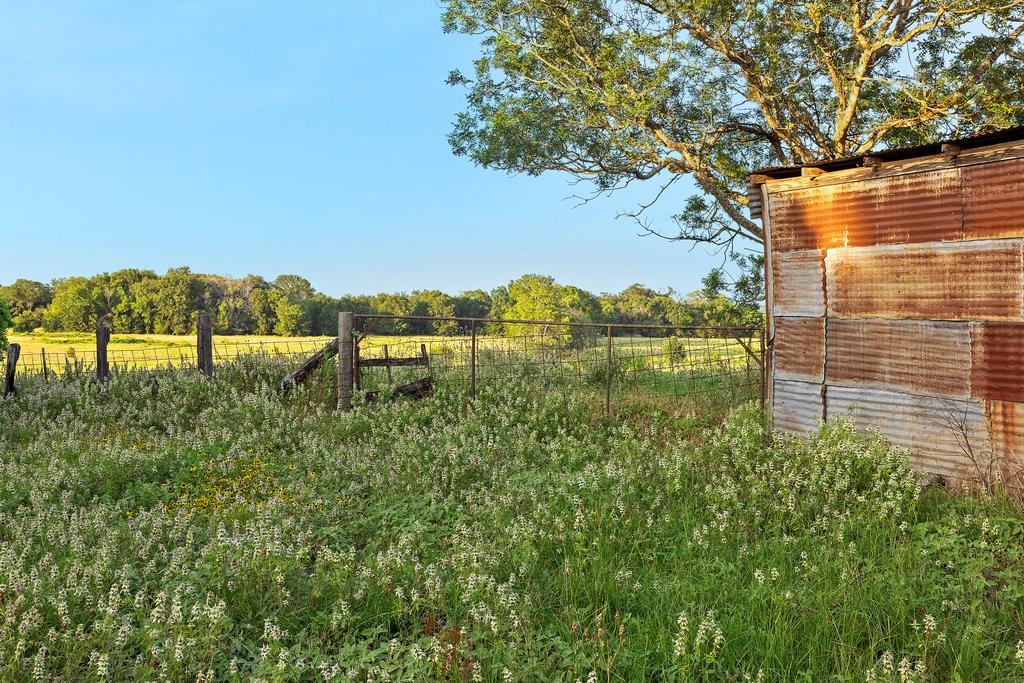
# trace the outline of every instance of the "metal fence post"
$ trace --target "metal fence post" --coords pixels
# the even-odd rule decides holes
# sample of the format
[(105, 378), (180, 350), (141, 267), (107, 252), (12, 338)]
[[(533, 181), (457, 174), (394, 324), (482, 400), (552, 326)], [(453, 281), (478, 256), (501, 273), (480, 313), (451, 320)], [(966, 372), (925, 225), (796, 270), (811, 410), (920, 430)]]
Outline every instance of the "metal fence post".
[(353, 370), (353, 342), (352, 338), (353, 320), (353, 312), (340, 312), (338, 319), (338, 358), (337, 375), (338, 397), (337, 409), (346, 413), (352, 409)]
[(477, 387), (477, 324), (474, 320), (471, 325), (471, 367), (470, 371), (471, 397), (474, 401), (476, 399)]
[(612, 375), (612, 325), (607, 325), (607, 343), (606, 366), (605, 408), (607, 417), (611, 417), (611, 397)]
[(197, 362), (199, 371), (207, 377), (212, 377), (213, 373), (212, 328), (209, 314), (203, 313), (198, 316), (197, 333)]
[(10, 343), (7, 349), (4, 390), (4, 397), (16, 394), (15, 379), (17, 362), (20, 356), (21, 346), (17, 343)]
[(96, 378), (101, 382), (105, 382), (110, 376), (107, 349), (111, 334), (111, 326), (108, 320), (102, 318), (97, 326), (96, 335)]

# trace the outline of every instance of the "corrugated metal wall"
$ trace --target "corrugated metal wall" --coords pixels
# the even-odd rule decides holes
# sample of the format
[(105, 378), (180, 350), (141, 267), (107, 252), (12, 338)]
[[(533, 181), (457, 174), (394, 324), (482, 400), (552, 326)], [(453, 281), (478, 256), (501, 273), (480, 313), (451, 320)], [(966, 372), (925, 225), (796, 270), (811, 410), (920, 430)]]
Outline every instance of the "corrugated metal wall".
[(933, 156), (800, 177), (764, 181), (759, 206), (768, 239), (768, 300), (771, 347), (769, 390), (776, 429), (805, 433), (829, 417), (849, 413), (860, 426), (877, 428), (894, 443), (907, 448), (919, 470), (959, 478), (976, 478), (978, 468), (996, 465), (1007, 477), (1024, 469), (1024, 142), (1012, 142), (968, 151), (957, 157)]

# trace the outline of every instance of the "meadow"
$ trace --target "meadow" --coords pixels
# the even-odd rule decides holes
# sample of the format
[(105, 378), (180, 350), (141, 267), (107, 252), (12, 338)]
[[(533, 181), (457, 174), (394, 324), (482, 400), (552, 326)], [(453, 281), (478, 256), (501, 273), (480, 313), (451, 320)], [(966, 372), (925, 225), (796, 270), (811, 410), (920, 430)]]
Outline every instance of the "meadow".
[(170, 369), (121, 375), (102, 386), (87, 377), (25, 378), (18, 395), (0, 404), (0, 680), (406, 681), (1001, 681), (1024, 680), (1024, 530), (1020, 510), (1007, 500), (955, 496), (939, 488), (921, 489), (903, 454), (837, 421), (809, 440), (772, 439), (755, 404), (739, 405), (705, 428), (706, 417), (635, 402), (606, 419), (573, 393), (541, 393), (515, 381), (484, 385), (475, 404), (442, 386), (431, 399), (360, 405), (349, 415), (331, 411), (331, 368), (283, 397), (276, 388), (285, 360), (249, 357), (222, 364), (213, 380)]

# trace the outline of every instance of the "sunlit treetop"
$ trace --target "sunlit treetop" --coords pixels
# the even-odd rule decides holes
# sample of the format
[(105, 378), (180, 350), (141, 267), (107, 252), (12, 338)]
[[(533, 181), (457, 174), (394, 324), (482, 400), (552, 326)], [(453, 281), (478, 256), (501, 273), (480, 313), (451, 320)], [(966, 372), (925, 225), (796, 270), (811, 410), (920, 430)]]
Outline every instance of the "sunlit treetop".
[(466, 104), (449, 137), (453, 150), (486, 167), (533, 174), (559, 170), (593, 183), (594, 193), (616, 190), (636, 181), (653, 180), (652, 201), (668, 199), (680, 178), (691, 177), (700, 191), (680, 203), (673, 229), (667, 233), (646, 218), (646, 204), (629, 213), (654, 234), (730, 247), (737, 238), (761, 241), (761, 227), (746, 214), (745, 177), (755, 167), (807, 163), (1024, 123), (1024, 86), (1021, 35), (1024, 30), (1024, 0), (760, 1), (712, 0), (447, 0), (443, 21), (445, 30), (478, 36), (482, 48), (472, 76), (453, 71), (448, 82), (466, 88)]

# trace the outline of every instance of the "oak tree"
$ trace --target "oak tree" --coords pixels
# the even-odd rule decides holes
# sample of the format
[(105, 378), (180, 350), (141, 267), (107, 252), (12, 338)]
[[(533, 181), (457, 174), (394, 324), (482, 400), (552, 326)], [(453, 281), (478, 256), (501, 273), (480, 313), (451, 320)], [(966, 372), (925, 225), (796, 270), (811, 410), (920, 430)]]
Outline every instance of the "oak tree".
[(648, 231), (672, 238), (730, 247), (738, 237), (761, 241), (761, 228), (746, 212), (745, 177), (750, 170), (764, 166), (799, 164), (1024, 123), (1024, 87), (1021, 36), (1024, 31), (1024, 0), (445, 0), (443, 29), (476, 36), (481, 49), (472, 76), (451, 72), (449, 83), (466, 87), (466, 109), (459, 114), (449, 137), (453, 151), (487, 167), (531, 174), (558, 170), (592, 183), (596, 195), (640, 181), (653, 181), (652, 202), (669, 195), (682, 178), (690, 178), (696, 190), (679, 206), (671, 232), (647, 221), (647, 203), (630, 212)]

